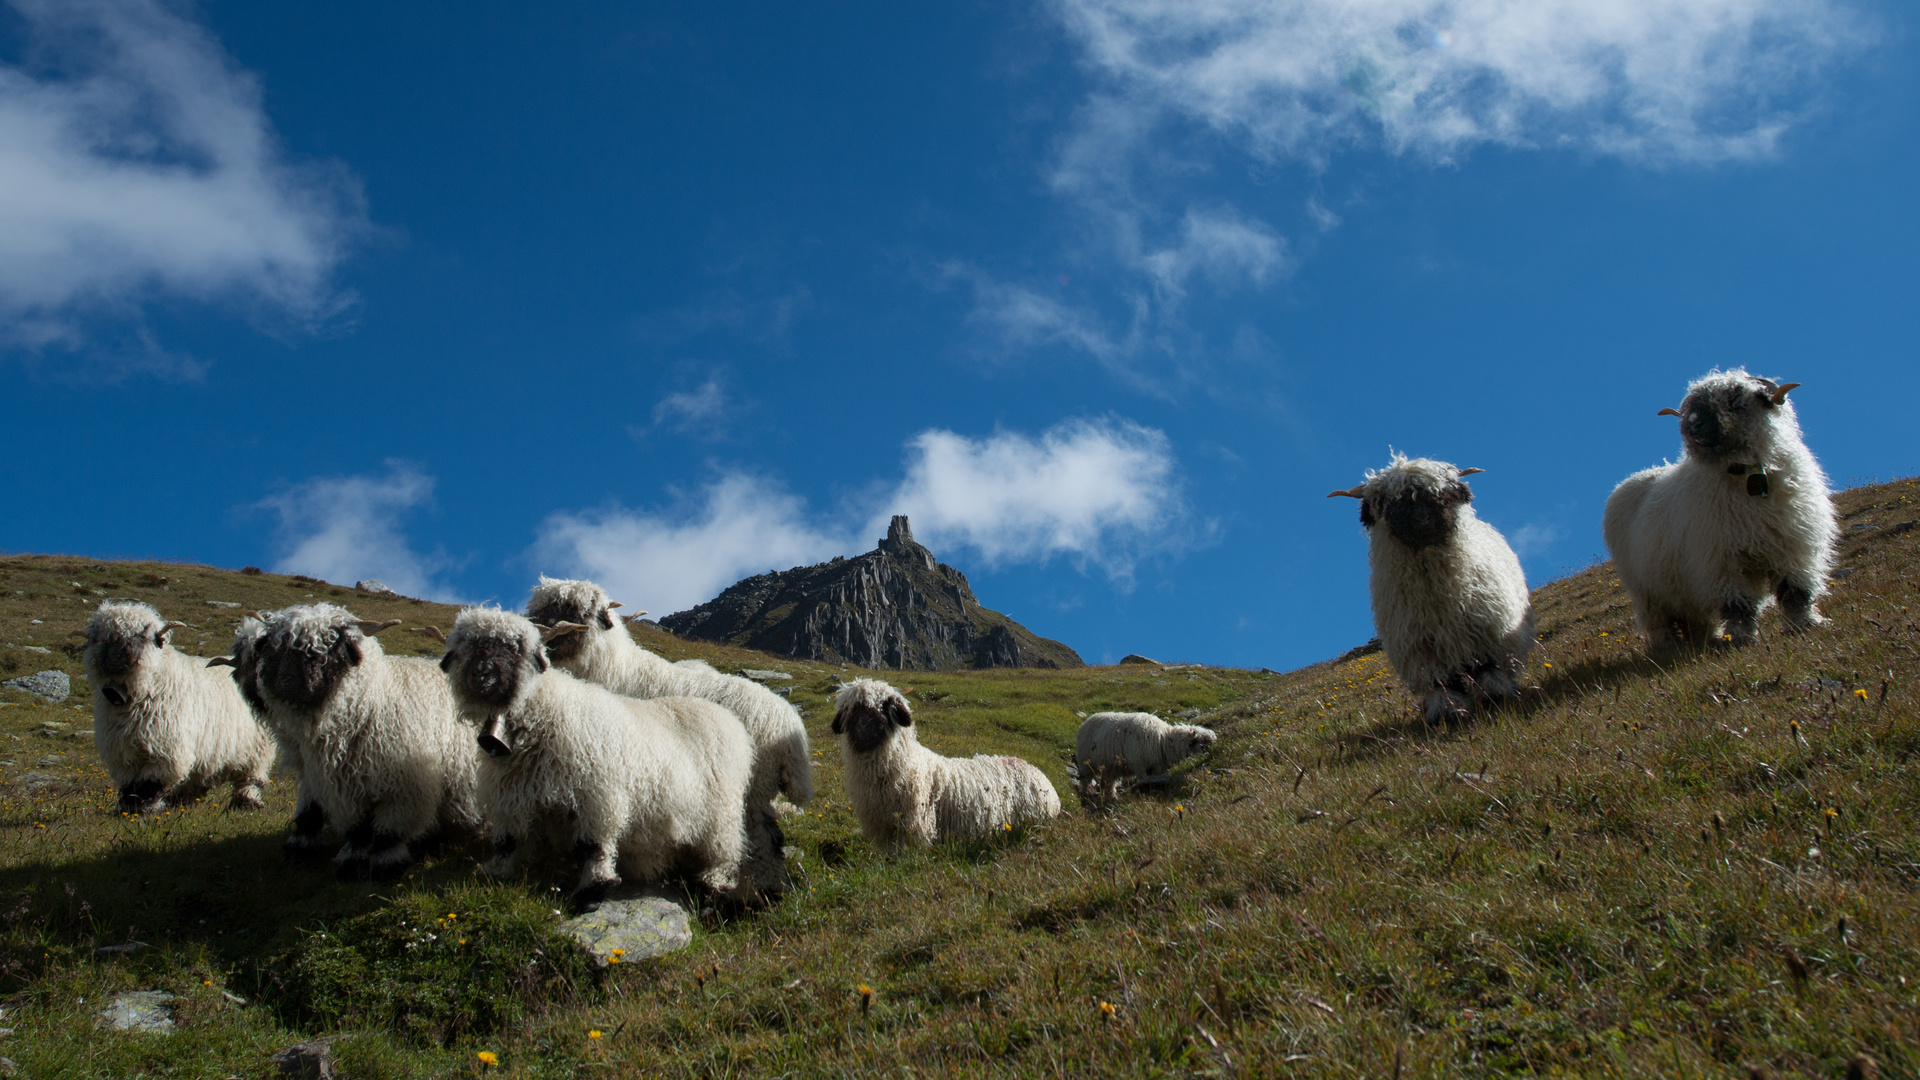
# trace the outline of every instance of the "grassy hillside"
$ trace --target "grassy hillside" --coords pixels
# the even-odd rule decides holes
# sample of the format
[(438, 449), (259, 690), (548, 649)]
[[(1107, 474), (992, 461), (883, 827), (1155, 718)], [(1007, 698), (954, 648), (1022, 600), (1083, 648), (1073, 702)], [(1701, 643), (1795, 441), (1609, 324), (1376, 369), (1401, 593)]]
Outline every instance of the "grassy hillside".
[[(1523, 705), (1466, 726), (1428, 729), (1377, 653), (1277, 676), (1204, 667), (906, 674), (926, 742), (945, 753), (992, 750), (1028, 756), (1060, 782), (1078, 713), (1118, 707), (1192, 713), (1223, 732), (1219, 748), (1168, 791), (993, 842), (884, 859), (857, 836), (832, 752), (818, 755), (820, 800), (787, 828), (805, 854), (800, 888), (773, 910), (700, 924), (690, 950), (598, 978), (573, 965), (550, 938), (558, 864), (506, 886), (474, 881), (475, 849), (447, 849), (386, 889), (335, 886), (324, 869), (283, 865), (277, 849), (292, 791), (275, 784), (267, 813), (238, 816), (209, 804), (146, 820), (121, 819), (90, 749), (74, 632), (100, 594), (141, 596), (203, 629), (213, 650), (238, 612), (207, 600), (277, 607), (316, 593), (372, 618), (449, 619), (437, 605), (366, 598), (272, 575), (52, 558), (0, 559), (0, 640), (52, 652), (0, 651), (5, 677), (52, 666), (76, 676), (76, 699), (58, 708), (0, 693), (0, 899), (0, 1052), (32, 1076), (263, 1075), (271, 1050), (329, 1031), (351, 1075), (784, 1074), (1475, 1076), (1525, 1073), (1840, 1076), (1864, 1053), (1885, 1077), (1920, 1075), (1919, 615), (1920, 484), (1908, 480), (1843, 493), (1845, 539), (1827, 627), (1788, 640), (1768, 617), (1759, 646), (1656, 661), (1644, 657), (1617, 581), (1603, 565), (1538, 591), (1541, 636)], [(826, 694), (851, 671), (676, 640), (642, 628), (644, 642), (671, 657), (789, 671), (818, 748), (828, 750)], [(169, 1035), (99, 1035), (90, 1020), (105, 994), (154, 987), (181, 995)], [(425, 651), (429, 642), (389, 630), (389, 649)]]

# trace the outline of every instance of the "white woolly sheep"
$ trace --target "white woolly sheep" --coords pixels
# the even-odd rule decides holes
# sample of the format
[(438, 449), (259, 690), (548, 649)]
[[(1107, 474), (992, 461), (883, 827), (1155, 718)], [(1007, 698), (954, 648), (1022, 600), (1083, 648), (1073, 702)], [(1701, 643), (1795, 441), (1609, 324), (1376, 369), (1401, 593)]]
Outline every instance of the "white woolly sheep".
[(478, 820), (472, 797), (477, 754), (471, 731), (457, 719), (446, 678), (431, 659), (387, 656), (372, 633), (389, 625), (363, 622), (342, 608), (324, 603), (285, 609), (272, 617), (255, 649), (258, 688), (275, 728), (296, 744), (302, 787), (347, 840), (335, 857), (340, 880), (392, 880), (414, 859), (412, 845), (476, 827)]
[(686, 853), (701, 881), (719, 893), (734, 891), (745, 846), (744, 810), (754, 751), (744, 729), (724, 707), (702, 699), (671, 697), (640, 701), (550, 668), (539, 627), (517, 613), (470, 607), (459, 613), (441, 660), (462, 715), (479, 729), (478, 744), (485, 753), (478, 776), (478, 801), (493, 830), (496, 854), (484, 872), (496, 876), (512, 873), (519, 852), (533, 834), (561, 840), (582, 856), (575, 905), (591, 908), (625, 875), (642, 880), (658, 879)]
[(1422, 699), (1427, 722), (1465, 718), (1476, 704), (1490, 704), (1518, 695), (1517, 679), (1536, 641), (1529, 589), (1519, 560), (1500, 533), (1477, 517), (1471, 505), (1472, 492), (1460, 478), (1484, 471), (1395, 453), (1388, 468), (1369, 472), (1364, 484), (1328, 495), (1360, 499), (1360, 522), (1369, 531), (1370, 588), (1375, 625), (1390, 664), (1411, 692)]
[(321, 853), (325, 814), (305, 777), (307, 772), (303, 757), (303, 741), (277, 721), (274, 713), (259, 692), (258, 649), (268, 632), (268, 623), (275, 617), (273, 612), (260, 611), (242, 618), (236, 629), (230, 655), (214, 657), (206, 662), (209, 668), (224, 666), (232, 669), (231, 678), (256, 719), (273, 737), (278, 746), (280, 762), (296, 775), (296, 802), (291, 831), (283, 843), (283, 853), (292, 858)]
[(206, 670), (206, 660), (174, 650), (169, 637), (186, 623), (165, 621), (155, 608), (140, 602), (110, 601), (102, 603), (89, 619), (82, 665), (92, 690), (96, 750), (119, 792), (119, 810), (130, 813), (149, 813), (199, 799), (216, 784), (232, 783), (231, 807), (251, 810), (262, 806), (261, 787), (267, 783), (274, 756), (273, 740), (254, 718), (232, 680)]
[(1137, 781), (1169, 771), (1173, 765), (1215, 745), (1217, 735), (1208, 728), (1192, 725), (1170, 725), (1148, 712), (1098, 712), (1084, 719), (1076, 735), (1076, 767), (1082, 784), (1098, 779), (1102, 795), (1108, 793), (1121, 774), (1129, 774)]
[(1801, 631), (1823, 621), (1815, 602), (1826, 593), (1838, 528), (1824, 473), (1804, 443), (1788, 393), (1799, 383), (1782, 384), (1737, 370), (1713, 372), (1691, 384), (1679, 409), (1661, 409), (1661, 415), (1678, 415), (1684, 451), (1679, 462), (1643, 470), (1622, 481), (1608, 499), (1602, 528), (1619, 576), (1634, 605), (1637, 626), (1653, 646), (1698, 645), (1724, 637), (1741, 646), (1756, 640), (1759, 612), (1777, 599), (1787, 631)]
[(753, 778), (747, 793), (748, 861), (753, 887), (766, 895), (785, 890), (784, 837), (771, 802), (782, 792), (794, 805), (806, 805), (813, 793), (810, 751), (804, 723), (790, 702), (756, 682), (716, 671), (700, 660), (671, 663), (637, 644), (602, 588), (589, 581), (550, 579), (543, 575), (527, 603), (528, 617), (541, 626), (566, 630), (547, 639), (548, 654), (557, 667), (622, 695), (642, 699), (676, 696), (701, 698), (722, 705), (739, 719), (754, 746)]
[(842, 757), (847, 793), (864, 835), (893, 853), (908, 843), (925, 846), (947, 837), (981, 837), (1012, 826), (1048, 820), (1060, 814), (1061, 803), (1055, 788), (1040, 769), (1020, 758), (986, 755), (965, 759), (944, 757), (918, 743), (908, 701), (886, 682), (861, 678), (844, 685), (837, 694), (832, 733), (842, 736)]

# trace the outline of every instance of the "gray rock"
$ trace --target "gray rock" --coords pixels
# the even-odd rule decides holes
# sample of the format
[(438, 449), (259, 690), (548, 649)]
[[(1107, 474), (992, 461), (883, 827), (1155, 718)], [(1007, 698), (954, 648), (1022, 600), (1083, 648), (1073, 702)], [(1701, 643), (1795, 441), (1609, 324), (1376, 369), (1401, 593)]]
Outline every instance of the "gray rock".
[(50, 655), (52, 651), (50, 648), (34, 645), (22, 645), (14, 643), (8, 643), (10, 647), (16, 648), (36, 653)]
[(38, 772), (29, 772), (20, 776), (16, 781), (30, 792), (37, 792), (53, 784), (59, 782), (60, 778), (49, 774)]
[(740, 672), (740, 676), (759, 682), (766, 682), (776, 680), (789, 680), (793, 677), (789, 673), (771, 670), (744, 669)]
[(601, 967), (614, 963), (631, 963), (672, 952), (691, 944), (692, 936), (687, 913), (681, 906), (660, 896), (647, 895), (629, 899), (608, 899), (595, 910), (566, 921), (561, 928), (581, 943)]
[(328, 1039), (322, 1038), (293, 1045), (272, 1055), (270, 1060), (274, 1062), (282, 1075), (299, 1080), (330, 1080), (335, 1074)]
[(105, 1025), (114, 1030), (162, 1033), (173, 1030), (174, 1024), (168, 1005), (175, 997), (166, 991), (137, 991), (117, 994), (99, 1014)]
[(3, 684), (7, 687), (24, 691), (56, 703), (64, 702), (71, 694), (71, 680), (65, 672), (56, 670), (44, 670), (33, 674), (9, 680)]
[(1140, 654), (1128, 654), (1118, 662), (1122, 665), (1158, 665), (1159, 662)]
[(204, 602), (209, 606), (221, 608), (232, 608), (236, 609), (243, 606), (241, 602), (208, 600)]
[(356, 582), (355, 587), (359, 591), (377, 595), (398, 595), (395, 591), (376, 579), (368, 579)]

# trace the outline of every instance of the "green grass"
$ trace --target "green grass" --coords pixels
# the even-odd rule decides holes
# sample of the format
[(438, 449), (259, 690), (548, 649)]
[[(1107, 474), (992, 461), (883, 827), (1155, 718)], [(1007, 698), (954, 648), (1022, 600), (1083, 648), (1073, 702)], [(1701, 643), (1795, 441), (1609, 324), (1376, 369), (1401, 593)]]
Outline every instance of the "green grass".
[[(1756, 647), (1647, 659), (1610, 569), (1596, 566), (1537, 591), (1542, 642), (1521, 705), (1461, 727), (1428, 728), (1377, 654), (1275, 676), (1217, 668), (905, 673), (925, 742), (944, 753), (1015, 752), (1043, 766), (1061, 787), (1078, 713), (1113, 708), (1194, 713), (1223, 733), (1219, 747), (1168, 790), (1004, 838), (885, 858), (857, 835), (826, 729), (830, 689), (856, 671), (639, 633), (665, 656), (788, 671), (817, 746), (819, 799), (786, 829), (805, 855), (797, 889), (777, 907), (730, 920), (701, 919), (690, 950), (596, 978), (566, 967), (511, 980), (550, 930), (564, 867), (543, 865), (515, 884), (478, 885), (473, 850), (445, 849), (387, 889), (335, 886), (324, 869), (284, 865), (277, 851), (292, 793), (276, 783), (267, 813), (226, 814), (217, 801), (150, 820), (121, 820), (86, 740), (42, 722), (88, 726), (86, 713), (3, 694), (0, 765), (0, 992), (6, 995), (0, 1050), (31, 1076), (263, 1075), (268, 1052), (328, 1032), (352, 1076), (473, 1075), (485, 1049), (501, 1074), (1495, 1076), (1533, 1073), (1651, 1076), (1843, 1075), (1854, 1054), (1871, 1054), (1883, 1076), (1920, 1076), (1920, 715), (1918, 599), (1920, 484), (1904, 481), (1844, 492), (1844, 557), (1824, 628), (1785, 639), (1769, 617)], [(54, 654), (0, 653), (17, 673), (56, 665), (79, 677), (75, 631), (97, 597), (67, 583), (153, 599), (173, 618), (199, 605), (216, 648), (231, 617), (206, 598), (277, 607), (315, 591), (372, 618), (449, 619), (444, 607), (343, 596), (274, 576), (36, 557), (0, 560), (0, 640), (48, 645)], [(179, 1030), (166, 1036), (99, 1035), (89, 1019), (105, 994), (139, 987), (180, 993)], [(503, 928), (473, 955), (404, 947), (446, 913)], [(30, 793), (16, 779), (29, 770), (54, 778)], [(132, 939), (152, 945), (129, 953), (94, 950)], [(389, 649), (429, 650), (392, 630)]]

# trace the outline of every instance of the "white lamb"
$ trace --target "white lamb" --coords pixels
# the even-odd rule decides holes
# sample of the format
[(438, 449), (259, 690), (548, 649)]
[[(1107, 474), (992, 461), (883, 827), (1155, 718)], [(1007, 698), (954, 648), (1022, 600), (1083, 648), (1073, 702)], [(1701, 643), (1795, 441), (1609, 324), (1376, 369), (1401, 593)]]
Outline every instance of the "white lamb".
[(742, 723), (754, 747), (753, 778), (746, 795), (749, 874), (755, 889), (770, 896), (785, 889), (784, 838), (771, 802), (782, 792), (794, 805), (806, 805), (813, 793), (810, 751), (804, 723), (791, 703), (755, 681), (718, 672), (700, 660), (671, 663), (635, 642), (603, 589), (589, 581), (542, 578), (528, 601), (527, 614), (536, 624), (565, 631), (547, 638), (548, 655), (559, 668), (625, 696), (644, 699), (674, 696), (701, 698), (724, 706)]
[(886, 682), (861, 678), (844, 685), (838, 693), (832, 731), (842, 738), (842, 760), (848, 796), (866, 837), (893, 853), (908, 843), (925, 846), (947, 837), (980, 837), (1018, 825), (1048, 820), (1060, 814), (1061, 801), (1050, 781), (1036, 766), (1015, 757), (978, 755), (970, 759), (947, 758), (919, 744), (907, 700)]
[(1167, 773), (1173, 765), (1213, 746), (1218, 736), (1210, 729), (1193, 725), (1170, 725), (1148, 712), (1101, 712), (1085, 718), (1076, 735), (1076, 766), (1083, 784), (1096, 780), (1105, 795), (1121, 775), (1131, 775), (1136, 782), (1152, 775)]
[(1739, 646), (1754, 641), (1760, 612), (1777, 599), (1787, 631), (1801, 631), (1823, 621), (1815, 602), (1826, 593), (1838, 528), (1824, 473), (1805, 445), (1788, 394), (1798, 383), (1781, 384), (1737, 370), (1712, 373), (1692, 383), (1679, 409), (1662, 409), (1661, 415), (1678, 415), (1684, 448), (1681, 461), (1641, 471), (1623, 481), (1608, 499), (1602, 527), (1618, 573), (1634, 604), (1636, 623), (1652, 646), (1698, 645), (1724, 637)]
[(474, 777), (478, 754), (471, 731), (457, 719), (446, 678), (431, 659), (387, 656), (369, 631), (386, 625), (364, 623), (342, 608), (324, 603), (285, 609), (274, 616), (256, 647), (258, 688), (276, 727), (295, 743), (303, 787), (347, 840), (335, 858), (340, 880), (392, 880), (415, 858), (411, 845), (475, 828)]
[(754, 751), (743, 729), (723, 707), (704, 700), (674, 696), (641, 702), (550, 668), (539, 628), (519, 614), (469, 607), (457, 617), (442, 660), (462, 715), (480, 731), (479, 803), (494, 832), (496, 857), (483, 869), (491, 876), (509, 874), (528, 838), (558, 839), (582, 856), (575, 905), (590, 909), (625, 875), (644, 880), (662, 877), (684, 853), (705, 885), (722, 894), (734, 891), (745, 845), (744, 810)]
[(206, 660), (174, 650), (169, 635), (188, 624), (164, 621), (156, 609), (140, 602), (110, 601), (102, 603), (88, 621), (82, 665), (92, 690), (96, 750), (119, 792), (119, 810), (129, 813), (150, 813), (203, 797), (215, 784), (232, 783), (231, 808), (259, 809), (274, 757), (274, 742), (256, 721), (231, 679), (206, 670)]
[(1499, 531), (1478, 519), (1471, 506), (1472, 492), (1460, 478), (1484, 471), (1395, 453), (1388, 468), (1369, 472), (1365, 484), (1328, 494), (1361, 500), (1360, 520), (1370, 537), (1370, 586), (1375, 624), (1388, 660), (1410, 691), (1422, 699), (1427, 722), (1465, 718), (1476, 704), (1492, 704), (1518, 695), (1518, 678), (1536, 641), (1530, 595), (1520, 562)]

